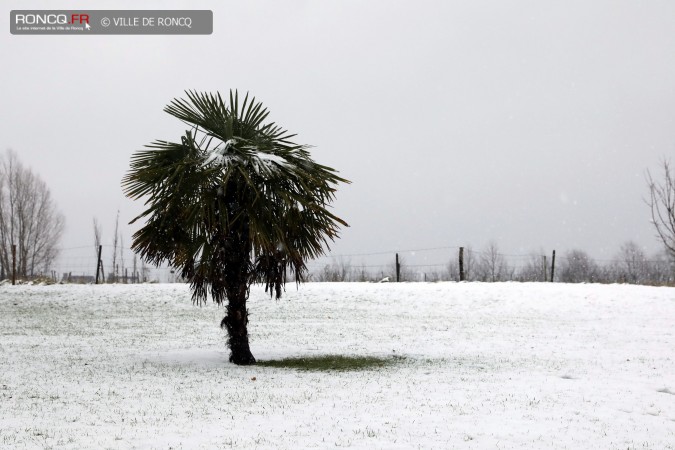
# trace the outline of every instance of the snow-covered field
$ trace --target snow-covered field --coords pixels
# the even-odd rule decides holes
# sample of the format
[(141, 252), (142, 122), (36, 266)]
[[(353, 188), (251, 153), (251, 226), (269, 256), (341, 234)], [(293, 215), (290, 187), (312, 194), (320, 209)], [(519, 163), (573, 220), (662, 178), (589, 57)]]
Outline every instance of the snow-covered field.
[(496, 283), (318, 284), (289, 285), (282, 301), (271, 300), (258, 288), (251, 289), (250, 326), (252, 350), (257, 359), (266, 360), (302, 355), (342, 354), (405, 357), (387, 368), (355, 372), (310, 372), (260, 367), (238, 367), (228, 363), (224, 335), (218, 326), (225, 311), (211, 304), (200, 308), (191, 305), (187, 285), (0, 286), (0, 448), (349, 448), (528, 448), (675, 449), (675, 289), (627, 286)]

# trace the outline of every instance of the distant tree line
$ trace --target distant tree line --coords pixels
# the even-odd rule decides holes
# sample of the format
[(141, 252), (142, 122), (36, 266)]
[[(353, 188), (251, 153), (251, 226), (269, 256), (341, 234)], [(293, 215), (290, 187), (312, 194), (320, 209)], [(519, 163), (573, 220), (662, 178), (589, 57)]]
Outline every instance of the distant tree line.
[[(572, 249), (559, 256), (556, 269), (553, 277), (554, 281), (574, 283), (619, 283), (661, 285), (675, 285), (675, 174), (666, 159), (662, 163), (663, 177), (656, 180), (648, 170), (646, 176), (648, 195), (646, 201), (651, 213), (651, 221), (665, 250), (649, 257), (634, 241), (625, 242), (613, 259), (608, 261), (594, 260), (582, 249)], [(481, 251), (477, 252), (468, 247), (463, 250), (463, 266), (465, 280), (489, 282), (506, 281), (551, 281), (551, 261), (540, 254), (531, 254), (523, 264), (515, 265), (501, 252), (493, 240)], [(349, 260), (340, 258), (311, 274), (311, 281), (396, 281), (397, 268), (395, 264), (375, 270), (371, 267), (352, 265)], [(427, 266), (409, 266), (399, 257), (398, 275), (400, 281), (460, 281), (459, 259), (451, 259), (444, 268), (431, 269)]]
[[(675, 285), (675, 259), (667, 252), (649, 256), (634, 241), (628, 241), (622, 245), (612, 260), (594, 260), (583, 250), (575, 249), (562, 253), (557, 257), (554, 280), (558, 282), (577, 283), (619, 283), (657, 285)], [(529, 256), (518, 258), (518, 265), (506, 255), (500, 253), (498, 244), (491, 242), (478, 252), (469, 247), (464, 248), (464, 271), (466, 281), (496, 282), (506, 281), (537, 282), (550, 281), (551, 260), (538, 253), (533, 253)], [(395, 264), (378, 268), (354, 265), (348, 259), (340, 258), (312, 273), (312, 281), (326, 282), (395, 281)], [(458, 259), (449, 260), (445, 266), (432, 268), (425, 266), (409, 265), (400, 257), (400, 281), (459, 281), (459, 264)]]

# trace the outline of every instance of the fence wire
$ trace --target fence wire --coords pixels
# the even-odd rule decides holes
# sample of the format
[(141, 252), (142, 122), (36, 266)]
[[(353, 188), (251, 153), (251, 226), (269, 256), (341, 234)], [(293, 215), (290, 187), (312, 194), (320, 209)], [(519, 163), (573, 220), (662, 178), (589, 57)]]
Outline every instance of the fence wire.
[[(464, 271), (466, 281), (550, 281), (553, 270), (553, 281), (572, 282), (593, 282), (671, 285), (675, 283), (675, 262), (665, 254), (657, 257), (647, 258), (641, 251), (611, 259), (595, 259), (580, 251), (557, 252), (553, 262), (553, 252), (547, 255), (536, 252), (524, 254), (502, 253), (495, 247), (477, 250), (456, 245), (384, 250), (357, 253), (329, 254), (307, 263), (307, 281), (396, 281), (396, 255), (399, 259), (399, 281), (459, 281), (459, 249), (464, 248)], [(99, 282), (108, 283), (169, 282), (181, 282), (179, 271), (167, 266), (157, 267), (143, 263), (130, 248), (102, 244), (102, 270), (99, 274)], [(50, 268), (36, 275), (58, 282), (93, 283), (96, 279), (98, 249), (92, 245), (59, 248), (59, 255)]]

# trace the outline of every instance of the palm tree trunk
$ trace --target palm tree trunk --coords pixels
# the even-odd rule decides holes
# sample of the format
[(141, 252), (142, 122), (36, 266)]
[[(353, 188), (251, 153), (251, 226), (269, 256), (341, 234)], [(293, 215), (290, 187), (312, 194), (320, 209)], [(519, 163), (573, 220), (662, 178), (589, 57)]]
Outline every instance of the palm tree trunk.
[[(257, 363), (250, 350), (247, 330), (248, 318), (246, 303), (249, 295), (250, 273), (250, 266), (252, 246), (249, 236), (249, 222), (243, 212), (236, 194), (238, 187), (234, 184), (227, 188), (228, 197), (219, 199), (215, 208), (214, 235), (218, 237), (220, 247), (216, 254), (215, 263), (220, 275), (211, 280), (211, 286), (212, 294), (217, 303), (222, 303), (224, 293), (227, 298), (227, 314), (221, 322), (221, 328), (226, 329), (228, 333), (228, 345), (231, 352), (229, 361), (238, 365), (251, 365)], [(221, 211), (226, 211), (228, 224), (237, 226), (226, 229), (220, 216)]]
[[(224, 246), (221, 253), (223, 258), (222, 265), (225, 270), (223, 277), (223, 287), (227, 296), (227, 314), (221, 323), (221, 327), (226, 328), (228, 333), (228, 344), (231, 352), (229, 361), (238, 365), (250, 365), (256, 362), (250, 350), (247, 330), (248, 316), (246, 305), (249, 294), (249, 269), (251, 250), (251, 244), (248, 238), (248, 224), (245, 220), (240, 230), (231, 230), (224, 240)], [(230, 210), (237, 211), (236, 205)]]
[(239, 365), (248, 365), (255, 364), (256, 361), (250, 350), (247, 330), (248, 318), (248, 314), (246, 306), (246, 302), (248, 295), (248, 288), (245, 283), (233, 289), (229, 289), (227, 294), (228, 298), (227, 314), (221, 323), (221, 327), (226, 328), (229, 336), (228, 344), (231, 351), (230, 362)]

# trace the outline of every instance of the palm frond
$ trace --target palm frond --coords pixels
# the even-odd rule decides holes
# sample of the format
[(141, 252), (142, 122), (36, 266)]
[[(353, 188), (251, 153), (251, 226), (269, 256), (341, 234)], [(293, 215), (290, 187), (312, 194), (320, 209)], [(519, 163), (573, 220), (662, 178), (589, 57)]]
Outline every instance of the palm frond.
[(208, 291), (218, 304), (225, 299), (229, 283), (237, 277), (264, 284), (279, 297), (286, 278), (286, 270), (291, 270), (299, 283), (306, 272), (306, 260), (320, 256), (338, 236), (339, 228), (349, 225), (329, 211), (338, 183), (350, 183), (333, 169), (312, 161), (307, 147), (290, 141), (295, 136), (273, 123), (264, 123), (270, 113), (261, 103), (247, 93), (240, 105), (238, 91), (230, 91), (227, 104), (220, 94), (186, 91), (186, 98), (172, 100), (163, 110), (190, 126), (179, 143), (157, 140), (133, 155), (129, 171), (121, 182), (126, 195), (133, 199), (145, 198), (147, 208), (133, 222), (145, 219), (145, 224), (134, 236), (133, 248), (147, 261), (156, 264), (167, 262), (178, 269), (191, 282), (194, 302), (204, 302)]

